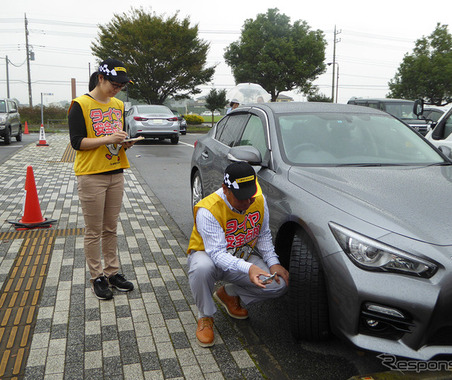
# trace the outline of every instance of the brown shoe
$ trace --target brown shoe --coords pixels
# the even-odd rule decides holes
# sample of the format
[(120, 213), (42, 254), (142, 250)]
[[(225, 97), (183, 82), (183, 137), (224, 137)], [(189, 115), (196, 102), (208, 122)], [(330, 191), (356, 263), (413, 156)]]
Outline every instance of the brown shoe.
[(248, 311), (240, 305), (240, 298), (237, 296), (229, 296), (226, 292), (223, 285), (214, 293), (213, 297), (224, 306), (228, 314), (232, 317), (238, 319), (248, 319)]
[(213, 317), (205, 317), (198, 320), (198, 326), (196, 331), (197, 343), (202, 347), (210, 347), (214, 345)]

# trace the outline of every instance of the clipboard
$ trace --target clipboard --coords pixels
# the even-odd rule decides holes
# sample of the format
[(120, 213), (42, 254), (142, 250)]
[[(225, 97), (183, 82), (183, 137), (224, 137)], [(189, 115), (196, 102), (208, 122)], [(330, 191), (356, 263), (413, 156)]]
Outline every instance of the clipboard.
[(127, 142), (131, 142), (138, 141), (145, 139), (143, 136), (138, 136), (140, 137), (132, 138), (128, 138), (122, 141), (121, 143)]

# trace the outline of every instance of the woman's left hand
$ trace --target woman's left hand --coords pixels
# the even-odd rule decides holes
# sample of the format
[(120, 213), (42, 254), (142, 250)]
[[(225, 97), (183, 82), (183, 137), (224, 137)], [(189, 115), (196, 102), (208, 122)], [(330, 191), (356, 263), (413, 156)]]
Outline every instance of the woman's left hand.
[(135, 141), (131, 141), (127, 142), (124, 142), (120, 144), (126, 149), (128, 149), (132, 147), (135, 143)]

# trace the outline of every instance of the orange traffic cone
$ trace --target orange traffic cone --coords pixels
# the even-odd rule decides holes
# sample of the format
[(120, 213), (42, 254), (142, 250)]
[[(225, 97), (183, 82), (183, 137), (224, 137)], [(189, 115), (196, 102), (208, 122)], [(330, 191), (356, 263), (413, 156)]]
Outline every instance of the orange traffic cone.
[(35, 228), (47, 228), (51, 227), (51, 223), (56, 221), (54, 220), (48, 220), (47, 218), (43, 218), (40, 207), (37, 193), (33, 170), (32, 166), (27, 166), (27, 172), (25, 186), (25, 198), (24, 211), (23, 216), (19, 222), (8, 222), (14, 224), (17, 230), (23, 230)]
[(28, 125), (27, 121), (25, 121), (24, 135), (25, 134), (29, 134)]
[(47, 144), (45, 136), (45, 133), (43, 124), (41, 124), (40, 129), (40, 134), (39, 141), (37, 145), (38, 146), (47, 146), (50, 144)]

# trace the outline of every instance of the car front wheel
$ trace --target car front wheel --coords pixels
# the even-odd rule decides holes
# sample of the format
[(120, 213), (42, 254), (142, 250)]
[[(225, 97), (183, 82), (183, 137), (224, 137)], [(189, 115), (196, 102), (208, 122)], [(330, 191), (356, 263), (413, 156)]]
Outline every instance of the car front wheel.
[(324, 275), (316, 250), (312, 241), (306, 233), (301, 228), (297, 228), (294, 234), (292, 243), (290, 259), (290, 283), (288, 292), (289, 304), (289, 321), (292, 334), (296, 340), (318, 341), (327, 340), (330, 334), (327, 293)]
[(192, 182), (192, 207), (193, 207), (204, 197), (203, 193), (203, 189), (202, 182), (199, 172), (198, 171), (194, 174)]
[(19, 127), (19, 131), (17, 135), (16, 136), (16, 141), (18, 142), (22, 141), (22, 129), (23, 128)]
[(9, 127), (6, 127), (4, 138), (4, 142), (6, 146), (7, 145), (11, 144), (11, 131)]

